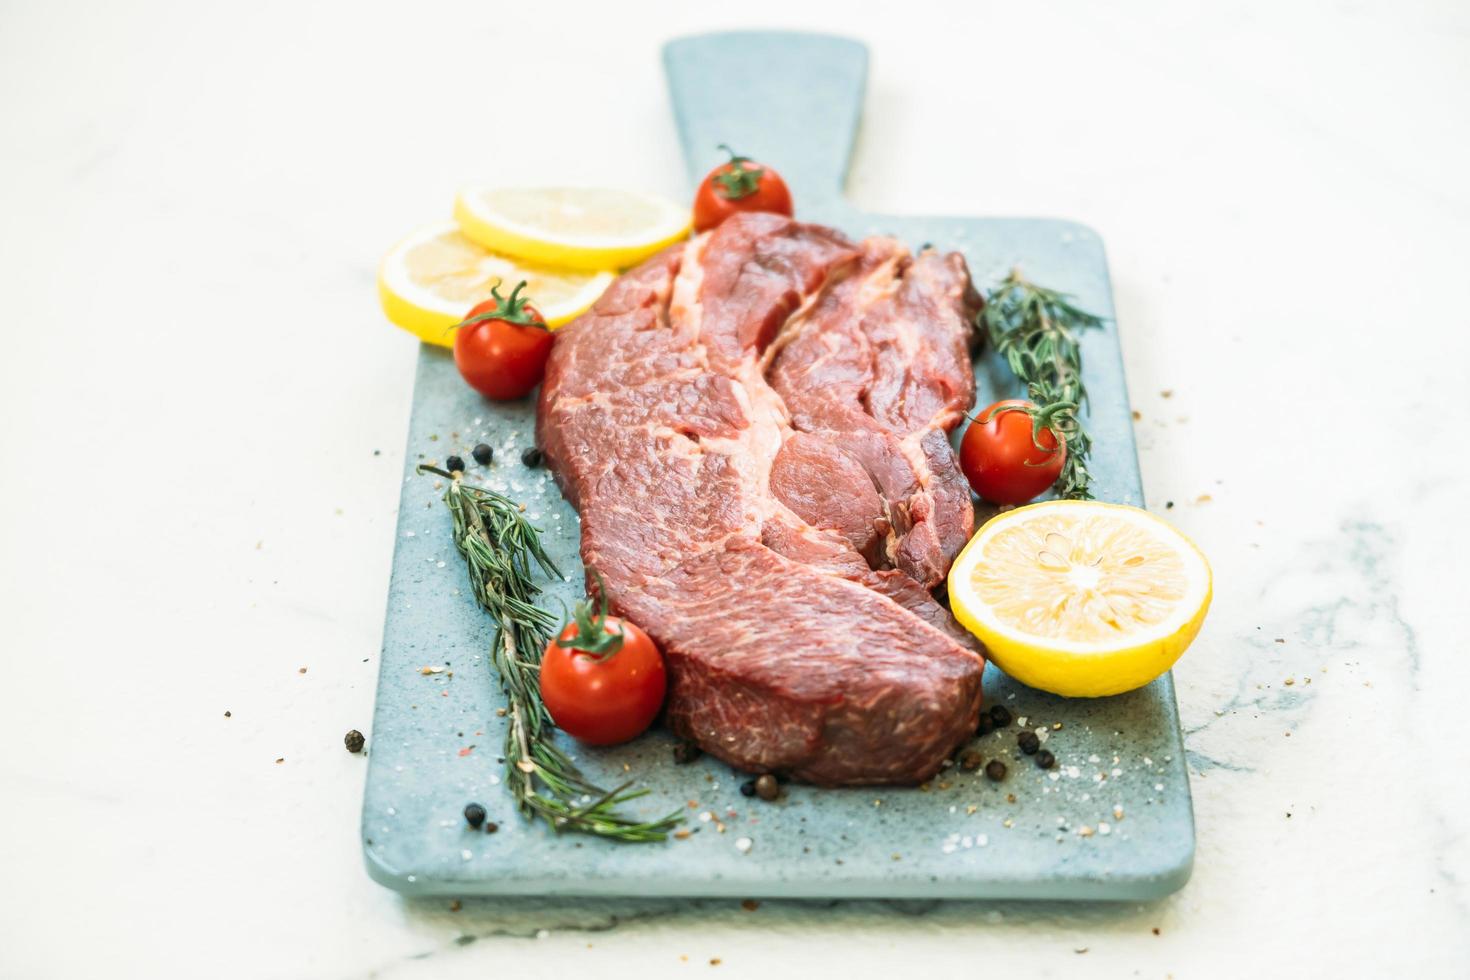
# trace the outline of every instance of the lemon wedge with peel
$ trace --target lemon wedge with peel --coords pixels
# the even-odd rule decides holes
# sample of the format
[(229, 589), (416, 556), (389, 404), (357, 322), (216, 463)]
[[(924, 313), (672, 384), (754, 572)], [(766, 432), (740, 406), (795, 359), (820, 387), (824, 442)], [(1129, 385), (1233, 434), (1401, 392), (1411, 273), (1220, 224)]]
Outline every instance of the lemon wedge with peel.
[(587, 270), (622, 269), (632, 265), (688, 235), (692, 212), (655, 195), (620, 190), (579, 188), (502, 188), (470, 187), (458, 193), (453, 213), (464, 235), (489, 250), (548, 265)]
[(615, 279), (611, 272), (589, 272), (534, 265), (487, 250), (464, 236), (453, 222), (445, 222), (423, 230), (398, 244), (386, 255), (380, 266), (378, 281), (381, 304), (390, 321), (430, 343), (453, 346), (452, 328), (478, 303), (490, 297), (492, 288), (504, 284), (507, 291), (523, 280), (527, 283), (524, 293), (553, 329), (570, 321), (591, 306)]
[(1136, 689), (1158, 677), (1175, 663), (1200, 630), (1212, 597), (1212, 575), (1204, 555), (1183, 534), (1142, 509), (1090, 501), (1063, 500), (1039, 503), (1000, 513), (981, 528), (956, 559), (948, 578), (948, 592), (955, 617), (988, 647), (992, 660), (1008, 675), (1035, 688), (1071, 697), (1101, 697)]

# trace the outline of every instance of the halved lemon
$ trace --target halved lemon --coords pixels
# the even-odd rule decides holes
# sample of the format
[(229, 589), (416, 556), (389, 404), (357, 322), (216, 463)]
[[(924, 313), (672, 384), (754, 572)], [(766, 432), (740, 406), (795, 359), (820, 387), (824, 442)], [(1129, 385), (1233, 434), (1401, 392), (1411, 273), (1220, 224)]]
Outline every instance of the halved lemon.
[(596, 270), (629, 267), (688, 234), (692, 212), (656, 195), (618, 190), (579, 188), (502, 188), (470, 187), (458, 193), (453, 214), (465, 236), (486, 248), (530, 261), (576, 269)]
[(414, 234), (393, 248), (381, 262), (378, 280), (380, 300), (389, 320), (428, 342), (446, 346), (453, 346), (452, 328), (476, 304), (490, 297), (492, 288), (503, 284), (502, 294), (507, 294), (522, 279), (527, 283), (524, 293), (553, 329), (568, 322), (590, 307), (616, 278), (609, 272), (587, 272), (529, 264), (489, 251), (464, 236), (453, 222), (443, 222)]
[(1090, 501), (1049, 501), (1002, 512), (982, 527), (957, 558), (948, 577), (948, 593), (957, 619), (989, 648), (991, 658), (1006, 674), (1031, 686), (1060, 695), (1076, 697), (1108, 696), (1142, 687), (1169, 669), (1194, 639), (1206, 615), (1212, 596), (1212, 575), (1204, 555), (1183, 534), (1142, 509)]

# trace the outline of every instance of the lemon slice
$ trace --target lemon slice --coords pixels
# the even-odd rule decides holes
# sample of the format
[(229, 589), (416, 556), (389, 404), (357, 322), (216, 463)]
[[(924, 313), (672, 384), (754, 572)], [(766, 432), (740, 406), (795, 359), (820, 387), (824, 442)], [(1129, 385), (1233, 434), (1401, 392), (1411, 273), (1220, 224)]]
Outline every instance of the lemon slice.
[(948, 578), (949, 595), (956, 618), (988, 647), (992, 659), (1006, 674), (1031, 686), (1064, 696), (1099, 697), (1143, 687), (1170, 668), (1194, 639), (1206, 615), (1212, 596), (1211, 570), (1202, 553), (1180, 533), (1145, 510), (1091, 501), (1049, 501), (1003, 512), (984, 525), (956, 559)]
[(688, 234), (691, 212), (655, 195), (616, 190), (577, 188), (499, 188), (473, 187), (460, 191), (453, 212), (464, 235), (488, 249), (543, 264), (593, 270), (629, 267)]
[(390, 321), (430, 343), (453, 346), (452, 327), (462, 319), (474, 305), (490, 297), (492, 288), (504, 284), (503, 295), (524, 279), (527, 283), (524, 293), (553, 329), (570, 321), (591, 306), (615, 278), (611, 272), (587, 272), (531, 265), (487, 250), (464, 237), (453, 222), (443, 222), (409, 237), (391, 250), (381, 262), (378, 281), (381, 304)]

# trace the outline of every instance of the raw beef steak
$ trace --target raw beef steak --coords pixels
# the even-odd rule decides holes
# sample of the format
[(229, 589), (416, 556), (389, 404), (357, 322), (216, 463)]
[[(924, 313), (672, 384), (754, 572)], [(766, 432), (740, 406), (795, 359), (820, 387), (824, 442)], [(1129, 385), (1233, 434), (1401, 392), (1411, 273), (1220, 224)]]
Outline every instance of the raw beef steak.
[(537, 436), (564, 493), (581, 514), (583, 562), (603, 577), (613, 608), (648, 631), (665, 653), (671, 675), (666, 717), (672, 730), (742, 770), (780, 772), (823, 785), (917, 782), (929, 777), (977, 724), (983, 664), (977, 645), (930, 595), (973, 530), (973, 505), (946, 438), (974, 400), (968, 345), (978, 301), (961, 257), (928, 251), (915, 256), (891, 239), (850, 240), (833, 230), (767, 214), (742, 214), (623, 275), (589, 312), (558, 332), (540, 396)]

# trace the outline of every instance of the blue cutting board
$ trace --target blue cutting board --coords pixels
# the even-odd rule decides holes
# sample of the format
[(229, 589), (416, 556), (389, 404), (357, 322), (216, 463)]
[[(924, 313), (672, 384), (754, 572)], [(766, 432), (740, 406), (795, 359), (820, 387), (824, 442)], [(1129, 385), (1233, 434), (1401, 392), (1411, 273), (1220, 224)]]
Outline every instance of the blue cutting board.
[[(488, 469), (470, 464), (470, 477), (523, 500), (568, 580), (550, 589), (550, 607), (579, 595), (578, 519), (544, 470), (527, 470), (518, 457), (532, 442), (534, 403), (498, 404), (483, 400), (462, 383), (447, 352), (425, 345), (420, 354), (389, 597), (362, 823), (366, 864), (374, 879), (404, 893), (784, 897), (1145, 899), (1168, 894), (1187, 881), (1194, 853), (1193, 818), (1173, 685), (1168, 675), (1138, 692), (1102, 700), (1072, 701), (1037, 692), (986, 669), (986, 699), (1045, 732), (1058, 767), (1044, 772), (1016, 749), (1016, 726), (978, 741), (977, 748), (1010, 768), (1004, 782), (952, 771), (923, 788), (824, 790), (792, 785), (776, 804), (740, 796), (741, 776), (713, 759), (676, 767), (670, 737), (658, 731), (615, 750), (565, 746), (601, 786), (631, 779), (653, 791), (635, 807), (650, 818), (679, 808), (688, 816), (688, 839), (635, 846), (552, 832), (519, 816), (501, 782), (502, 698), (486, 654), (493, 627), (471, 599), (435, 478), (414, 476), (413, 466), (489, 443), (497, 456)], [(1113, 308), (1102, 243), (1092, 229), (1065, 221), (871, 215), (847, 204), (841, 191), (863, 101), (868, 52), (861, 44), (825, 35), (736, 33), (681, 38), (665, 48), (665, 65), (691, 182), (721, 160), (720, 142), (779, 167), (791, 186), (801, 218), (838, 226), (854, 236), (882, 233), (962, 251), (982, 288), (1018, 263), (1031, 278), (1075, 293), (1084, 307), (1111, 317)], [(1142, 505), (1143, 500), (1116, 324), (1084, 337), (1096, 494), (1103, 500)], [(980, 404), (1018, 393), (1003, 363), (987, 355), (976, 365)], [(500, 829), (493, 834), (469, 831), (460, 813), (469, 801), (481, 802)]]

